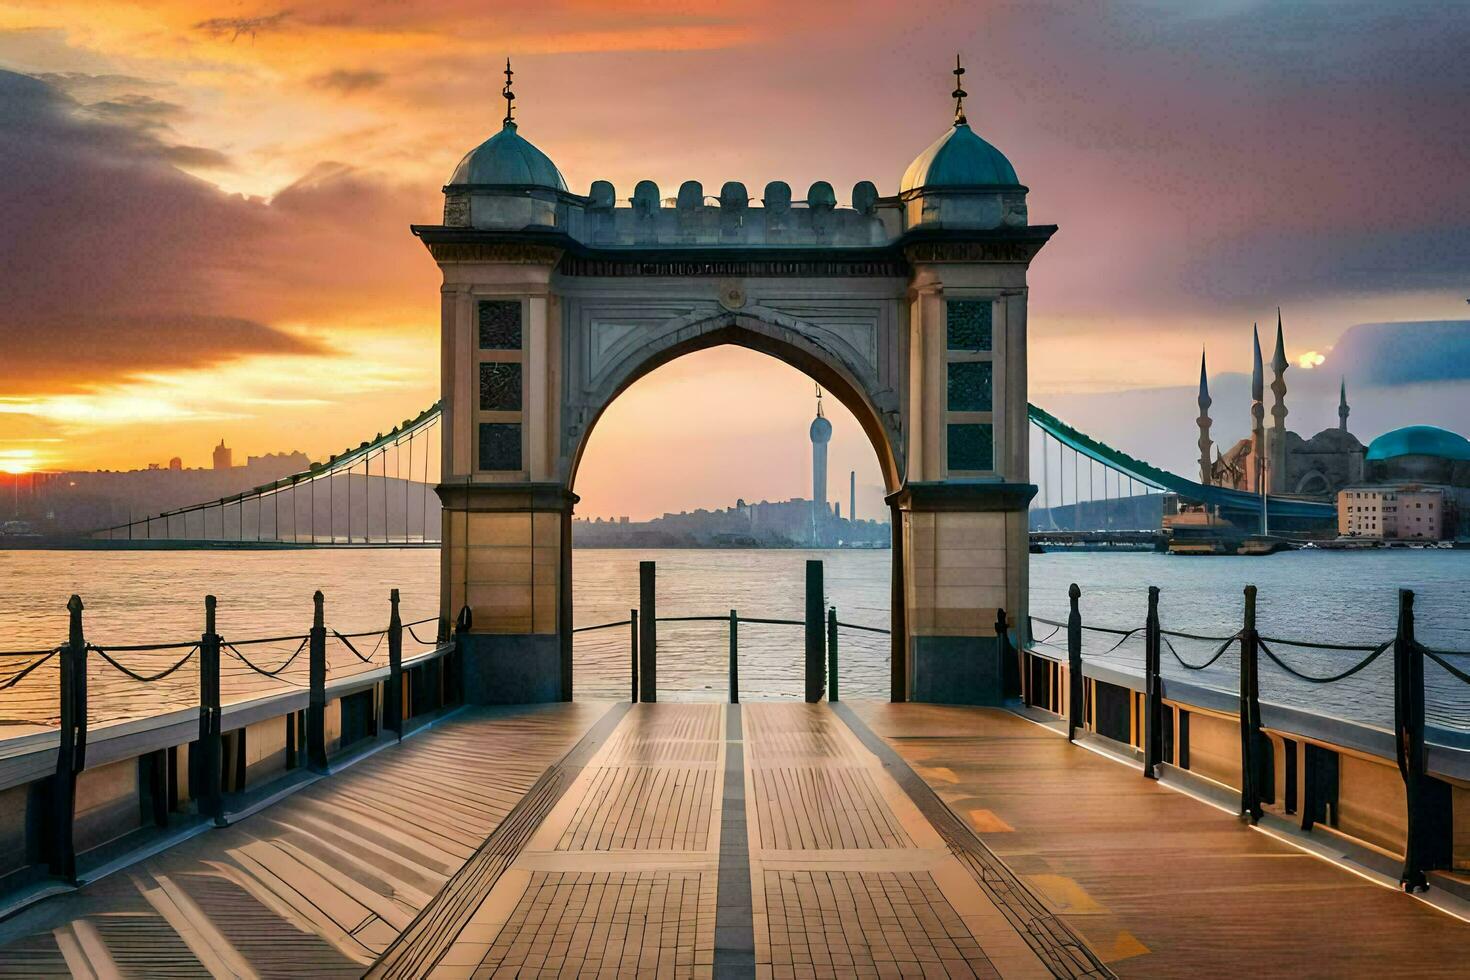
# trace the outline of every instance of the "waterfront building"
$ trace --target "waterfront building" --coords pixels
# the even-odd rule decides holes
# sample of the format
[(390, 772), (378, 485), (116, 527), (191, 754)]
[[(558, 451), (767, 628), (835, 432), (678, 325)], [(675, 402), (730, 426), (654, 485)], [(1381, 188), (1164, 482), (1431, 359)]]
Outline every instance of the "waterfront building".
[(233, 465), (232, 450), (226, 446), (223, 439), (220, 443), (213, 451), (213, 468), (216, 470), (229, 470)]
[(1402, 487), (1380, 486), (1362, 486), (1343, 489), (1338, 494), (1339, 534), (1343, 536), (1390, 540), (1400, 539), (1437, 541), (1446, 536), (1447, 496), (1444, 488), (1407, 485)]
[(1222, 452), (1218, 449), (1210, 462), (1210, 400), (1203, 355), (1199, 385), (1198, 416), (1201, 475), (1208, 484), (1259, 493), (1263, 487), (1271, 494), (1331, 498), (1340, 488), (1363, 481), (1365, 447), (1348, 429), (1349, 410), (1344, 379), (1339, 388), (1338, 425), (1306, 438), (1286, 428), (1287, 361), (1279, 311), (1272, 368), (1270, 426), (1265, 425), (1264, 366), (1258, 333), (1254, 343), (1250, 434)]
[(1339, 533), (1348, 536), (1382, 539), (1420, 539), (1437, 540), (1459, 536), (1462, 531), (1461, 514), (1470, 513), (1470, 439), (1434, 426), (1416, 425), (1393, 430), (1374, 439), (1366, 451), (1364, 484), (1344, 488), (1338, 495)]

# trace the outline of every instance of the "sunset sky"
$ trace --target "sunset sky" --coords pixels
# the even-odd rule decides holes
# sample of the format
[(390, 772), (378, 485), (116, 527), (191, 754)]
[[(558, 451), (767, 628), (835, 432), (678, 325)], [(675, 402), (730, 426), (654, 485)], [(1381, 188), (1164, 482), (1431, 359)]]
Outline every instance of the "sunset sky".
[[(829, 179), (841, 197), (861, 178), (892, 194), (907, 163), (948, 126), (954, 52), (967, 56), (971, 124), (1009, 156), (1030, 192), (1031, 220), (1062, 226), (1032, 268), (1031, 397), (1128, 450), (1169, 465), (1186, 465), (1193, 452), (1193, 386), (1201, 346), (1209, 346), (1221, 439), (1244, 435), (1250, 324), (1283, 308), (1294, 371), (1291, 425), (1309, 433), (1333, 421), (1337, 378), (1346, 374), (1360, 438), (1412, 420), (1470, 429), (1470, 348), (1461, 321), (1470, 310), (1470, 6), (1432, 2), (1190, 2), (660, 3), (625, 0), (366, 2), (0, 0), (0, 468), (135, 468), (176, 455), (200, 466), (221, 437), (241, 456), (294, 448), (322, 457), (417, 412), (437, 397), (438, 271), (406, 226), (439, 219), (441, 186), (462, 154), (499, 127), (502, 60), (514, 57), (521, 133), (554, 158), (574, 192), (607, 178), (624, 198), (645, 177), (672, 194), (681, 181), (807, 184)], [(811, 385), (794, 371), (750, 352), (716, 350), (659, 371), (632, 389), (596, 431), (579, 486), (589, 514), (649, 513), (806, 493)], [(852, 421), (837, 411), (833, 484), (878, 482), (872, 455)], [(1357, 323), (1455, 320), (1426, 358), (1415, 330), (1382, 331), (1343, 350), (1342, 336)], [(662, 497), (631, 474), (648, 472), (653, 452)], [(1384, 373), (1412, 352), (1425, 368)]]

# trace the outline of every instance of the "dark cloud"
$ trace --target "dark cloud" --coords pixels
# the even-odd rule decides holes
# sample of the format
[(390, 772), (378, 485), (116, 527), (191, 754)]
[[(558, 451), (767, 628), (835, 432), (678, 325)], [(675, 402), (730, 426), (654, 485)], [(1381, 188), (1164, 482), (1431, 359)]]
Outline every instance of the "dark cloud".
[(213, 37), (229, 37), (232, 41), (237, 40), (244, 36), (254, 40), (258, 34), (280, 30), (290, 15), (290, 10), (284, 10), (274, 14), (249, 17), (220, 17), (207, 19), (194, 24), (194, 29), (201, 31)]
[(313, 87), (346, 95), (350, 95), (378, 88), (386, 81), (387, 75), (381, 71), (369, 70), (336, 69), (313, 77), (309, 80)]
[(320, 352), (322, 347), (274, 327), (279, 320), (358, 316), (378, 306), (403, 310), (402, 296), (432, 296), (432, 267), (404, 226), (431, 213), (413, 197), (341, 165), (319, 168), (271, 202), (228, 194), (177, 169), (171, 161), (205, 165), (223, 161), (212, 149), (170, 147), (144, 128), (101, 121), (39, 79), (0, 70), (0, 210), (6, 230), (0, 241), (0, 386), (8, 395), (78, 389), (144, 371), (201, 366), (251, 354)]
[(1400, 385), (1427, 382), (1470, 381), (1470, 320), (1374, 323), (1357, 325), (1346, 331), (1331, 353), (1324, 368), (1377, 385)]
[(123, 94), (115, 97), (85, 105), (85, 112), (102, 122), (115, 124), (152, 132), (168, 130), (185, 112), (178, 104), (140, 94)]

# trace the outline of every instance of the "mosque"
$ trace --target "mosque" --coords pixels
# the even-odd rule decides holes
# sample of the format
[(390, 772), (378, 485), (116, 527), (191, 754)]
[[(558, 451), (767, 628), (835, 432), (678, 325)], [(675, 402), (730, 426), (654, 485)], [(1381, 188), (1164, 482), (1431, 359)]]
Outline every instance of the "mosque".
[(1221, 452), (1210, 439), (1212, 400), (1208, 391), (1206, 360), (1202, 354), (1198, 396), (1199, 462), (1201, 483), (1246, 491), (1337, 500), (1339, 507), (1338, 532), (1353, 536), (1410, 537), (1418, 534), (1385, 533), (1380, 515), (1392, 515), (1407, 506), (1434, 507), (1439, 514), (1430, 537), (1452, 537), (1461, 530), (1460, 514), (1470, 514), (1470, 439), (1435, 426), (1413, 425), (1386, 432), (1366, 446), (1348, 430), (1349, 408), (1344, 380), (1339, 387), (1338, 424), (1306, 439), (1286, 428), (1286, 358), (1279, 310), (1276, 343), (1271, 364), (1271, 425), (1266, 426), (1265, 373), (1258, 330), (1254, 337), (1250, 435)]
[(1276, 343), (1271, 365), (1273, 379), (1270, 388), (1273, 398), (1270, 428), (1265, 425), (1264, 368), (1258, 330), (1255, 334), (1252, 382), (1251, 434), (1220, 453), (1209, 438), (1211, 423), (1206, 363), (1202, 354), (1199, 384), (1200, 482), (1249, 492), (1329, 498), (1341, 488), (1363, 481), (1367, 449), (1348, 429), (1349, 410), (1344, 382), (1340, 387), (1337, 427), (1323, 430), (1307, 440), (1286, 428), (1286, 371), (1288, 367), (1279, 312)]

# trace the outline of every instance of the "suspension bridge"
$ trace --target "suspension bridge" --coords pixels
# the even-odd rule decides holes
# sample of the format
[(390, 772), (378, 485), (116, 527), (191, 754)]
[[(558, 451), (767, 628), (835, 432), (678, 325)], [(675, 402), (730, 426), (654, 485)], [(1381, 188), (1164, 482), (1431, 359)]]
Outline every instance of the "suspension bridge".
[[(242, 545), (320, 547), (388, 547), (439, 546), (441, 538), (440, 505), (433, 488), (440, 483), (440, 404), (435, 403), (417, 416), (306, 469), (249, 490), (113, 525), (92, 533), (94, 539), (116, 542), (224, 543)], [(1243, 528), (1259, 528), (1264, 500), (1257, 493), (1204, 485), (1134, 457), (1084, 433), (1035, 405), (1028, 405), (1034, 478), (1039, 490), (1033, 504), (1032, 530), (1043, 537), (1060, 532), (1087, 532), (1102, 541), (1111, 534), (1122, 535), (1115, 543), (1130, 544), (1138, 531), (1157, 531), (1163, 496), (1173, 494), (1182, 502), (1205, 507), (1222, 519)], [(1292, 530), (1329, 523), (1336, 514), (1332, 502), (1273, 495), (1264, 501), (1273, 530)]]

